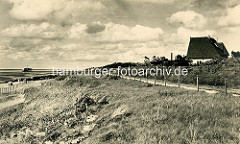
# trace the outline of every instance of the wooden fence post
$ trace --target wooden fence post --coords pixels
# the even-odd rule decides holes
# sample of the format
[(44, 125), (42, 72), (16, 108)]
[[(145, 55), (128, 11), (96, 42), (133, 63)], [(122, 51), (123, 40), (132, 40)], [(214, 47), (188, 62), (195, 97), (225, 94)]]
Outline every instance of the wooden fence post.
[(156, 87), (157, 83), (157, 77), (155, 77), (154, 84)]
[(197, 91), (199, 91), (199, 78), (197, 74)]
[(165, 75), (164, 76), (164, 82), (165, 88), (167, 85), (166, 79), (167, 81), (167, 79)]
[(227, 78), (225, 76), (225, 93), (227, 96)]

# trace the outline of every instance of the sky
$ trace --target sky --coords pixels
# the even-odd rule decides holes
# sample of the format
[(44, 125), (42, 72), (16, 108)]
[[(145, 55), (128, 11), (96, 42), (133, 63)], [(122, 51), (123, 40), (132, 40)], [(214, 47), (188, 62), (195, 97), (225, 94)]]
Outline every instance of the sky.
[(176, 54), (186, 55), (190, 37), (199, 36), (210, 36), (224, 43), (229, 52), (234, 51), (240, 51), (239, 43), (240, 29), (240, 0), (141, 0), (0, 0), (0, 68), (22, 68), (28, 66), (34, 68), (84, 68), (109, 64), (115, 62), (143, 62), (145, 56), (163, 56), (170, 58), (171, 53)]

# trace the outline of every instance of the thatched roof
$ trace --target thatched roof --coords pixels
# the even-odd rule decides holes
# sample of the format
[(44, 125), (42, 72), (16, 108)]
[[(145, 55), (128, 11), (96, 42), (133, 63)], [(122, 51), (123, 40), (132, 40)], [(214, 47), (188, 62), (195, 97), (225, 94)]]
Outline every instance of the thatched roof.
[(221, 58), (225, 58), (229, 55), (226, 48), (223, 43), (218, 43), (214, 38), (208, 37), (191, 37), (190, 40), (187, 54), (187, 58), (192, 59), (210, 59)]
[(225, 43), (219, 42), (217, 44), (219, 48), (223, 51), (223, 55), (226, 57), (230, 56), (229, 55), (229, 54), (224, 44)]

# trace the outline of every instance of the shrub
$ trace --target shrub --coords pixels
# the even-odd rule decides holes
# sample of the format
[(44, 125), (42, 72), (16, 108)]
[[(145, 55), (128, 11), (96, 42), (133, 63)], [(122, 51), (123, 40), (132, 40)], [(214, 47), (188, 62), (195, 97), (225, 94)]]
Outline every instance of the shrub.
[(64, 80), (68, 77), (66, 76), (59, 76), (55, 78), (55, 80), (60, 81)]

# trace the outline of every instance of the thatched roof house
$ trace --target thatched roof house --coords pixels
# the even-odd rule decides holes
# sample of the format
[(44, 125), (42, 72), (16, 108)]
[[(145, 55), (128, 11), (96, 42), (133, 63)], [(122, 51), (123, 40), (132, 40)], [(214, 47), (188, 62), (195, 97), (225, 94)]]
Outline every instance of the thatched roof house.
[(217, 42), (214, 38), (208, 37), (191, 37), (190, 40), (188, 48), (187, 57), (189, 59), (213, 59), (226, 58), (230, 55), (229, 54), (225, 46), (222, 42)]

